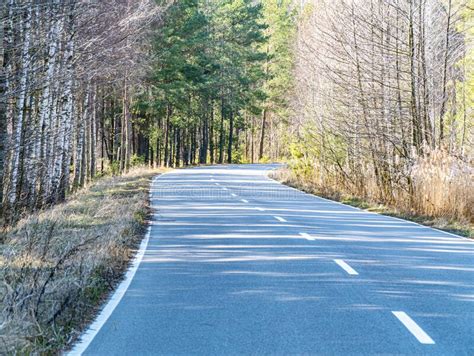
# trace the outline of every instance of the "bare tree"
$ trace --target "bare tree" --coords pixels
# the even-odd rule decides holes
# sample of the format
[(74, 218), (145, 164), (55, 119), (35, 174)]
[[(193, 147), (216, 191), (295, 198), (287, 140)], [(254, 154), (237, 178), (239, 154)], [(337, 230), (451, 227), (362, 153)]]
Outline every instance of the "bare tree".
[(464, 80), (458, 68), (470, 45), (464, 34), (457, 29), (468, 4), (464, 1), (418, 0), (347, 0), (325, 1), (307, 1), (300, 23), (296, 47), (295, 94), (293, 105), (293, 126), (302, 128), (296, 134), (304, 139), (303, 150), (319, 173), (322, 186), (331, 186), (362, 196), (371, 195), (377, 200), (391, 202), (406, 194), (413, 195), (413, 165), (419, 156), (446, 145), (446, 131), (451, 132), (450, 151), (458, 154), (466, 144), (460, 139), (462, 125), (457, 123), (462, 103), (456, 100), (456, 85)]
[[(2, 4), (1, 12), (2, 20), (1, 75), (0, 132), (1, 138), (0, 157), (1, 201), (3, 214), (7, 221), (15, 220), (23, 209), (33, 209), (62, 200), (69, 190), (83, 185), (95, 176), (97, 170), (98, 152), (105, 156), (105, 151), (96, 149), (103, 139), (98, 137), (99, 121), (105, 119), (99, 116), (97, 101), (98, 93), (107, 91), (121, 94), (124, 104), (122, 112), (123, 122), (121, 126), (126, 133), (117, 143), (124, 154), (120, 156), (122, 170), (129, 169), (131, 153), (131, 120), (129, 107), (144, 78), (148, 59), (146, 48), (147, 36), (165, 8), (150, 0), (131, 1), (123, 0), (92, 1), (88, 0), (50, 0), (41, 2), (33, 1), (8, 0)], [(72, 161), (74, 163), (72, 188), (69, 176)], [(118, 80), (125, 77), (126, 81)]]

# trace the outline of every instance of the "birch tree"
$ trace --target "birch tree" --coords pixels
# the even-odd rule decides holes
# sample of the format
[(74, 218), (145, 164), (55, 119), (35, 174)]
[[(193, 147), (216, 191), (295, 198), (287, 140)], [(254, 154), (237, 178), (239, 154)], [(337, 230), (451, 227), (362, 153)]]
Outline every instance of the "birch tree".
[[(3, 223), (15, 221), (24, 212), (63, 200), (71, 189), (76, 189), (94, 178), (97, 171), (97, 148), (103, 138), (98, 139), (99, 122), (107, 113), (100, 113), (96, 93), (108, 91), (119, 97), (106, 100), (123, 100), (128, 103), (121, 112), (113, 112), (114, 117), (120, 115), (125, 118), (127, 133), (118, 143), (124, 150), (122, 170), (129, 169), (131, 153), (131, 128), (130, 115), (127, 109), (134, 97), (133, 87), (137, 92), (144, 81), (148, 60), (147, 45), (149, 33), (159, 25), (160, 17), (167, 6), (165, 2), (158, 4), (151, 0), (129, 1), (121, 0), (97, 1), (81, 0), (50, 0), (39, 3), (35, 1), (7, 0), (1, 7), (2, 31), (1, 74), (0, 133), (1, 137), (0, 158), (1, 199)], [(126, 83), (116, 80), (125, 76), (130, 79)], [(71, 181), (69, 176), (72, 169), (74, 173)]]

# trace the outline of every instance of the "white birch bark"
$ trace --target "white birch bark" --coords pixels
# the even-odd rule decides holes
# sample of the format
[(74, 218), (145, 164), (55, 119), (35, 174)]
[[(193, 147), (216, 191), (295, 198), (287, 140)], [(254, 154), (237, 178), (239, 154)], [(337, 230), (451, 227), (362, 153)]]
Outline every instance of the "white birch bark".
[(51, 193), (52, 169), (53, 165), (58, 153), (55, 149), (58, 138), (58, 130), (60, 125), (58, 117), (59, 105), (58, 99), (61, 89), (59, 86), (60, 81), (59, 79), (60, 73), (58, 73), (59, 61), (57, 57), (59, 56), (58, 51), (60, 40), (60, 33), (62, 32), (63, 22), (61, 19), (57, 19), (52, 27), (50, 52), (49, 57), (47, 77), (48, 82), (46, 88), (48, 92), (47, 96), (43, 96), (45, 106), (44, 109), (43, 124), (45, 128), (43, 135), (45, 139), (42, 149), (42, 171), (40, 168), (42, 183), (41, 181), (43, 197), (48, 202)]
[(74, 3), (69, 10), (71, 14), (69, 16), (67, 27), (66, 43), (64, 56), (65, 68), (65, 77), (66, 77), (62, 100), (62, 104), (61, 121), (63, 122), (64, 130), (64, 134), (62, 143), (63, 149), (63, 154), (61, 162), (61, 167), (55, 166), (55, 172), (54, 176), (57, 181), (53, 180), (53, 186), (56, 190), (56, 201), (63, 200), (69, 187), (69, 181), (70, 171), (69, 167), (72, 154), (72, 137), (75, 117), (74, 112), (74, 99), (73, 95), (74, 79), (74, 65), (73, 63), (75, 44), (73, 35), (74, 31), (74, 18), (72, 14), (74, 9)]
[(13, 136), (13, 150), (11, 164), (11, 172), (10, 187), (8, 195), (9, 203), (12, 205), (17, 201), (17, 186), (20, 170), (20, 155), (24, 116), (24, 108), (27, 91), (28, 77), (29, 73), (30, 59), (31, 29), (32, 11), (32, 5), (28, 2), (26, 13), (23, 26), (23, 44), (21, 56), (21, 65), (17, 106), (17, 118), (15, 125)]
[[(2, 42), (0, 45), (0, 218), (3, 214), (3, 185), (4, 169), (6, 161), (7, 135), (6, 115), (7, 107), (7, 69), (4, 62), (4, 53), (5, 49)], [(8, 44), (8, 39), (5, 32), (4, 24), (0, 22), (0, 41), (4, 41)], [(0, 8), (0, 16), (8, 16), (9, 12), (8, 4), (5, 1)]]
[(47, 190), (44, 183), (44, 178), (47, 174), (47, 165), (48, 157), (45, 151), (45, 147), (50, 138), (47, 125), (52, 112), (53, 98), (52, 86), (55, 81), (55, 76), (57, 61), (59, 54), (58, 43), (61, 29), (57, 6), (59, 1), (55, 0), (50, 14), (46, 10), (44, 16), (49, 18), (49, 29), (47, 37), (49, 45), (46, 60), (46, 70), (44, 76), (39, 108), (37, 124), (33, 139), (33, 152), (32, 163), (34, 167), (32, 170), (32, 176), (30, 182), (33, 193), (33, 198), (36, 202), (36, 196), (39, 190), (46, 192)]

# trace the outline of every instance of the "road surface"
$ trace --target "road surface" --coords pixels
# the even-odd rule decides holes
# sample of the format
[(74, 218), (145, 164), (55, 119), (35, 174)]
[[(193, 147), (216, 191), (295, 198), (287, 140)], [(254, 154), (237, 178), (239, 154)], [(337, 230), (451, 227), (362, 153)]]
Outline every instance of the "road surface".
[(397, 219), (370, 213), (303, 193), (284, 186), (266, 177), (273, 165), (228, 165), (176, 170), (155, 179), (152, 189), (152, 204), (155, 211), (148, 242), (143, 258), (129, 286), (122, 287), (123, 297), (104, 314), (73, 351), (87, 355), (154, 355), (313, 354), (336, 355), (367, 354), (439, 354), (474, 355), (474, 242)]

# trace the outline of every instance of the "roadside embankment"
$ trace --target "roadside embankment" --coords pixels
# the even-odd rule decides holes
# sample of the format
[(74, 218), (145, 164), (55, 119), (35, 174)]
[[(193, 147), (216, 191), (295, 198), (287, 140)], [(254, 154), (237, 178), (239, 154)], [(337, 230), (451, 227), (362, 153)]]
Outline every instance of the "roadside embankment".
[(122, 176), (103, 178), (74, 194), (64, 203), (31, 215), (3, 234), (0, 246), (0, 354), (15, 352), (23, 354), (34, 353), (55, 353), (76, 338), (81, 330), (93, 317), (99, 306), (120, 280), (144, 234), (146, 222), (149, 215), (149, 190), (151, 178), (161, 172), (157, 170), (137, 169)]
[[(272, 178), (286, 185), (296, 188), (305, 192), (340, 202), (369, 211), (405, 219), (421, 224), (466, 237), (474, 238), (474, 218), (473, 214), (474, 198), (472, 189), (473, 184), (461, 177), (460, 184), (450, 183), (448, 187), (443, 188), (441, 183), (428, 181), (420, 184), (420, 192), (415, 193), (413, 205), (408, 204), (407, 199), (399, 204), (394, 203), (389, 204), (369, 198), (355, 195), (327, 184), (322, 184), (316, 179), (312, 179), (318, 174), (300, 174), (297, 169), (283, 168), (271, 173)], [(444, 199), (439, 195), (449, 195), (449, 199)], [(429, 200), (432, 196), (436, 198)]]

